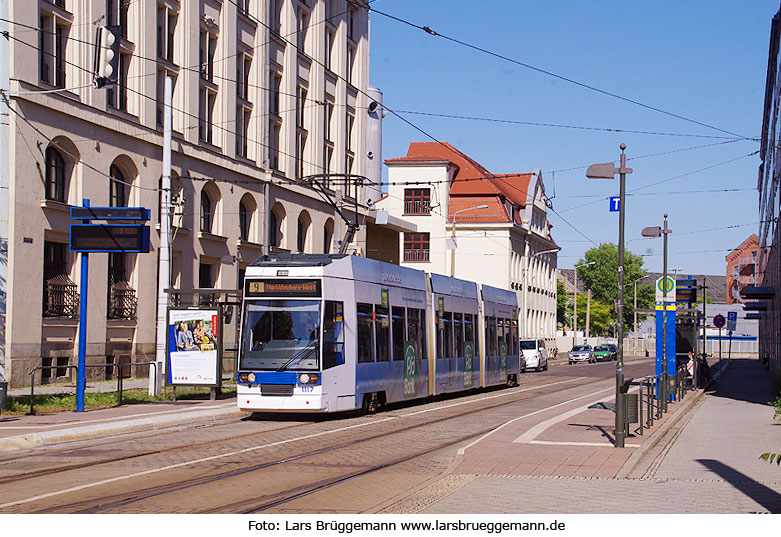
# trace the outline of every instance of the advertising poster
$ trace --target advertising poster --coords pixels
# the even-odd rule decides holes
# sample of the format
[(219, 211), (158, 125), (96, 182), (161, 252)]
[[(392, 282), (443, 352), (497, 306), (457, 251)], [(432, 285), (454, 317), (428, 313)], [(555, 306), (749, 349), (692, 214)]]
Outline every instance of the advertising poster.
[(168, 384), (179, 385), (218, 386), (218, 345), (217, 340), (218, 318), (219, 312), (215, 310), (200, 310), (169, 310), (168, 353)]

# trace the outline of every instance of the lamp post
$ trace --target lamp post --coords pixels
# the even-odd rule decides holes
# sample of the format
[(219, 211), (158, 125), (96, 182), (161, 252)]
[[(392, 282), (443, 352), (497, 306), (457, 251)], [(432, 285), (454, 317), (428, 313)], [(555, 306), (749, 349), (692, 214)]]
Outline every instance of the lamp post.
[(528, 274), (530, 271), (531, 262), (533, 258), (546, 254), (560, 251), (560, 248), (556, 248), (537, 252), (527, 257), (527, 263), (524, 271), (523, 286), (524, 323), (524, 329), (523, 327), (524, 337), (529, 336), (527, 323), (528, 315)]
[(574, 303), (573, 326), (573, 347), (577, 345), (577, 298), (578, 294), (577, 275), (577, 271), (580, 267), (593, 265), (597, 262), (593, 261), (574, 266)]
[(619, 327), (616, 372), (616, 397), (615, 446), (623, 449), (627, 432), (625, 400), (623, 391), (624, 377), (623, 352), (623, 296), (624, 274), (624, 233), (625, 211), (625, 186), (626, 174), (632, 173), (632, 169), (626, 167), (626, 156), (624, 152), (626, 145), (622, 143), (620, 147), (621, 151), (619, 168), (615, 168), (613, 163), (604, 163), (591, 165), (587, 170), (586, 174), (587, 178), (596, 179), (613, 179), (618, 172), (620, 179), (619, 202), (618, 273), (618, 287), (617, 310)]
[(458, 214), (464, 212), (472, 210), (485, 209), (489, 208), (487, 204), (484, 204), (476, 206), (470, 207), (458, 210), (453, 214), (451, 226), (451, 242), (452, 240), (451, 249), (451, 267), (450, 276), (455, 278), (455, 263), (456, 255), (455, 257), (456, 244), (455, 240), (456, 228), (456, 218)]
[(667, 263), (668, 259), (667, 252), (667, 235), (673, 231), (669, 229), (667, 223), (668, 214), (664, 214), (664, 227), (647, 227), (642, 230), (641, 234), (645, 237), (656, 237), (663, 236), (663, 269), (662, 290), (663, 294), (662, 307), (662, 322), (663, 326), (662, 349), (662, 355), (661, 388), (660, 392), (662, 399), (662, 407), (666, 412), (667, 406), (667, 316), (668, 270)]

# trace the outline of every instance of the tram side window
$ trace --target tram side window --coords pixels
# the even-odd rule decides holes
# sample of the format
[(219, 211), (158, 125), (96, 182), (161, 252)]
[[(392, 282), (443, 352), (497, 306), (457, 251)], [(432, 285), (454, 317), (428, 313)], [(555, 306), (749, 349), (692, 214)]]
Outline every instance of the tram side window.
[[(464, 338), (465, 342), (469, 342), (474, 343), (473, 314), (464, 314)], [(474, 353), (477, 354), (476, 344), (473, 348)]]
[[(501, 355), (502, 342), (505, 340), (505, 320), (501, 318), (497, 318), (497, 339), (498, 337), (497, 347), (498, 351), (496, 354)], [(508, 351), (510, 349), (505, 349)]]
[[(423, 360), (427, 358), (427, 336), (426, 338), (427, 328), (425, 314), (425, 309), (414, 310), (410, 308), (409, 313), (411, 319), (412, 312), (416, 312), (417, 323), (414, 338), (417, 343), (418, 351), (418, 359)], [(410, 339), (414, 339), (412, 333), (410, 331)]]
[(324, 315), (323, 346), (324, 355), (323, 358), (323, 369), (327, 369), (339, 365), (344, 364), (345, 360), (344, 353), (344, 308), (342, 302), (330, 301), (326, 301)]
[(455, 357), (464, 357), (463, 346), (464, 333), (463, 330), (463, 314), (459, 313), (454, 313), (454, 325), (453, 323), (454, 331)]
[(513, 355), (517, 353), (514, 351), (513, 340), (513, 336), (512, 331), (511, 320), (505, 318), (504, 322), (505, 326), (505, 339), (507, 350), (508, 355)]
[(358, 343), (358, 363), (374, 362), (374, 358), (373, 354), (374, 350), (373, 319), (373, 306), (369, 304), (357, 303), (357, 321)]
[(393, 361), (400, 361), (404, 360), (405, 322), (405, 308), (401, 307), (392, 307), (392, 325)]
[(472, 316), (473, 324), (474, 346), (474, 352), (475, 356), (480, 356), (479, 338), (478, 317), (475, 315)]
[(519, 345), (518, 326), (515, 321), (511, 321), (512, 331), (513, 351), (512, 355), (520, 354)]
[(453, 354), (452, 347), (452, 326), (453, 314), (450, 312), (444, 312), (441, 322), (441, 328), (440, 332), (441, 340), (441, 345), (439, 358), (452, 358)]
[(496, 322), (496, 317), (486, 317), (485, 321), (486, 323), (486, 330), (485, 328), (486, 336), (486, 354), (489, 356), (494, 356), (498, 355), (497, 343)]
[(390, 330), (389, 307), (375, 306), (376, 318), (375, 322), (376, 342), (376, 361), (381, 362), (387, 362), (390, 358)]

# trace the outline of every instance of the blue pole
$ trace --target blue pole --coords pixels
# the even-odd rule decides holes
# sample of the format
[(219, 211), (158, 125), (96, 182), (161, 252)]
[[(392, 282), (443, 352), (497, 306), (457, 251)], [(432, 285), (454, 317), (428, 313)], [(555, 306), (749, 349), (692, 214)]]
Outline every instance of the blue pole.
[[(86, 342), (87, 314), (88, 264), (88, 253), (82, 251), (81, 256), (80, 296), (79, 331), (79, 344), (78, 359), (77, 382), (77, 412), (84, 412), (84, 399), (86, 384)], [(83, 207), (90, 207), (90, 199), (83, 199)], [(90, 223), (86, 219), (83, 223)]]

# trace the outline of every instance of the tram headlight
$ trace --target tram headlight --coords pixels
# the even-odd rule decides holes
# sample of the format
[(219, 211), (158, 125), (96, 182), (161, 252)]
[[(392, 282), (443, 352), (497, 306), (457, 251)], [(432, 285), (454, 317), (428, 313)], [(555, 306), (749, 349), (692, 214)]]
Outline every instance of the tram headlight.
[(316, 385), (320, 383), (320, 375), (316, 373), (302, 373), (298, 375), (298, 384), (307, 385)]
[(299, 379), (298, 379), (300, 384), (309, 384), (310, 380), (310, 375), (305, 373), (299, 375)]
[(249, 373), (247, 376), (247, 380), (250, 384), (254, 383), (256, 379), (256, 375), (253, 373)]

